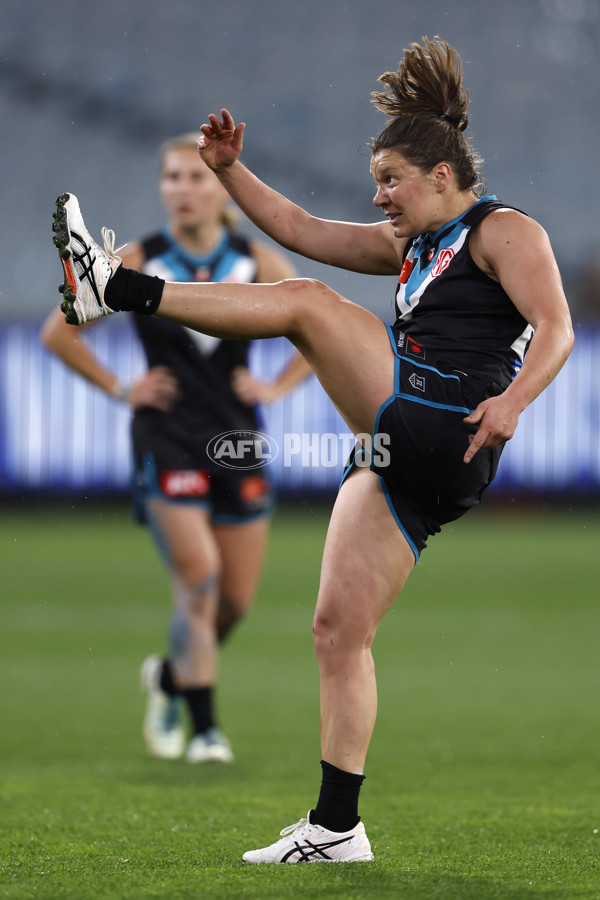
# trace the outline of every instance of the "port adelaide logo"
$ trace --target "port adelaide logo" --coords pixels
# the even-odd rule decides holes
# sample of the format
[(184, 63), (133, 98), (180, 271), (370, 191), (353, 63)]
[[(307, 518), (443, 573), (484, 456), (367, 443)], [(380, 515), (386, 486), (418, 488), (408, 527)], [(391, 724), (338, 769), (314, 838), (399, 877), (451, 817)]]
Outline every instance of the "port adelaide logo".
[(211, 440), (206, 448), (210, 458), (215, 464), (229, 469), (246, 470), (259, 469), (273, 462), (279, 452), (278, 445), (272, 437), (257, 431), (246, 431), (232, 430), (218, 435)]

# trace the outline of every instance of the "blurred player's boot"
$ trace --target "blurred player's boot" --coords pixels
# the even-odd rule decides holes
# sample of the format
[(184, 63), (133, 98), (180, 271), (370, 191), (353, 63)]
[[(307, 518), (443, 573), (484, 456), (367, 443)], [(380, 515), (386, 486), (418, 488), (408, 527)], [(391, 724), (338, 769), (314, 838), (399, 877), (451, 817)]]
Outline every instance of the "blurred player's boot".
[(61, 307), (68, 323), (79, 325), (114, 312), (104, 302), (104, 291), (109, 280), (121, 263), (121, 259), (114, 252), (114, 231), (102, 227), (103, 249), (93, 240), (84, 223), (77, 199), (73, 194), (65, 193), (56, 200), (56, 212), (53, 216), (54, 245), (58, 248), (64, 274), (64, 283), (58, 287), (63, 296)]
[(205, 732), (194, 737), (191, 741), (186, 752), (186, 760), (191, 763), (217, 762), (226, 763), (231, 763), (234, 758), (229, 742), (218, 728), (212, 727)]
[(165, 759), (178, 759), (184, 754), (185, 734), (181, 721), (184, 705), (181, 697), (173, 697), (161, 690), (160, 681), (163, 662), (159, 655), (154, 655), (147, 658), (142, 665), (141, 672), (142, 689), (147, 693), (147, 703), (143, 729), (144, 738), (149, 751), (154, 756)]
[(324, 862), (349, 862), (368, 861), (374, 858), (363, 824), (359, 822), (352, 830), (340, 833), (331, 831), (319, 825), (310, 824), (310, 811), (307, 817), (281, 831), (282, 838), (268, 847), (244, 853), (242, 858), (244, 863), (301, 863)]

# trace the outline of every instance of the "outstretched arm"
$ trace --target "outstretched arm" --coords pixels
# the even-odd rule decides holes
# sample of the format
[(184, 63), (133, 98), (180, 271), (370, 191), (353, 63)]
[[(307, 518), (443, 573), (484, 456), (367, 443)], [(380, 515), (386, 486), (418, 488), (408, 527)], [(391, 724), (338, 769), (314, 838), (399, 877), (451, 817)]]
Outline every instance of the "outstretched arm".
[(521, 413), (552, 381), (565, 363), (574, 343), (572, 324), (557, 265), (547, 235), (537, 222), (514, 210), (499, 210), (484, 219), (473, 236), (471, 251), (475, 262), (492, 277), (497, 279), (522, 315), (535, 329), (522, 368), (504, 393), (482, 402), (464, 421), (479, 426), (465, 455), (465, 462), (469, 462), (479, 449), (496, 446), (512, 437)]
[(202, 135), (198, 144), (201, 157), (217, 175), (233, 199), (250, 219), (264, 232), (286, 248), (314, 260), (354, 271), (370, 274), (398, 274), (402, 243), (394, 238), (387, 222), (366, 225), (327, 220), (313, 216), (261, 181), (242, 165), (238, 158), (241, 153), (245, 126), (243, 122), (236, 126), (229, 112), (223, 108), (220, 118), (210, 114), (208, 123), (201, 126)]

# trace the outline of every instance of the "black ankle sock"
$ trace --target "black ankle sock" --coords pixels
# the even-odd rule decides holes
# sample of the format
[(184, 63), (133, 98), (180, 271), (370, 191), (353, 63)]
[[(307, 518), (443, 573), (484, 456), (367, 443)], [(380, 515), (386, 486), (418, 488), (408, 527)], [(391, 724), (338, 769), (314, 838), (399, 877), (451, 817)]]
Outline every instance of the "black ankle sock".
[(358, 801), (360, 789), (365, 777), (363, 774), (350, 773), (337, 768), (321, 759), (321, 765), (323, 774), (320, 794), (316, 808), (311, 811), (310, 818), (311, 823), (320, 825), (334, 832), (343, 832), (351, 830), (360, 820), (358, 813)]
[(155, 313), (160, 303), (165, 282), (160, 278), (148, 275), (120, 266), (107, 283), (104, 298), (106, 305), (114, 311), (132, 311), (143, 314), (151, 315)]
[(206, 731), (215, 725), (213, 710), (213, 688), (210, 686), (200, 688), (184, 689), (179, 692), (185, 700), (189, 710), (192, 721), (192, 729), (194, 735), (200, 734)]
[(165, 657), (162, 662), (162, 667), (159, 685), (161, 690), (169, 696), (175, 696), (179, 694), (179, 690), (175, 684), (169, 659)]

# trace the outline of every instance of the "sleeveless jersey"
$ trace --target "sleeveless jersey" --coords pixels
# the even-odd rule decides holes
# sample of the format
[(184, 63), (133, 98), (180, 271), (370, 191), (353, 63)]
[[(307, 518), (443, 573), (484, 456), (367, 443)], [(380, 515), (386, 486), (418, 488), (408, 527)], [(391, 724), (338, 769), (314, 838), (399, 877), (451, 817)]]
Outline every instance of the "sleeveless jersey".
[(459, 217), (447, 223), (434, 234), (420, 235), (408, 243), (396, 293), (396, 319), (393, 330), (400, 351), (450, 369), (454, 368), (496, 381), (503, 390), (521, 366), (533, 330), (516, 308), (500, 284), (489, 277), (475, 264), (469, 251), (469, 239), (471, 228), (492, 211), (507, 207), (491, 196), (482, 198)]
[[(134, 314), (135, 327), (142, 343), (149, 367), (164, 365), (172, 371), (179, 382), (180, 394), (178, 402), (168, 414), (146, 409), (137, 410), (136, 419), (141, 416), (162, 428), (168, 427), (170, 421), (177, 422), (178, 431), (186, 421), (192, 434), (199, 440), (204, 433), (208, 438), (228, 429), (256, 429), (258, 425), (254, 408), (242, 404), (233, 393), (230, 384), (232, 370), (237, 366), (247, 366), (249, 342), (224, 340), (201, 334), (184, 326), (152, 317)], [(228, 231), (219, 245), (207, 257), (194, 256), (182, 247), (165, 230), (145, 238), (141, 243), (145, 255), (144, 272), (171, 281), (251, 282), (255, 280), (257, 268), (247, 240), (239, 235)]]

